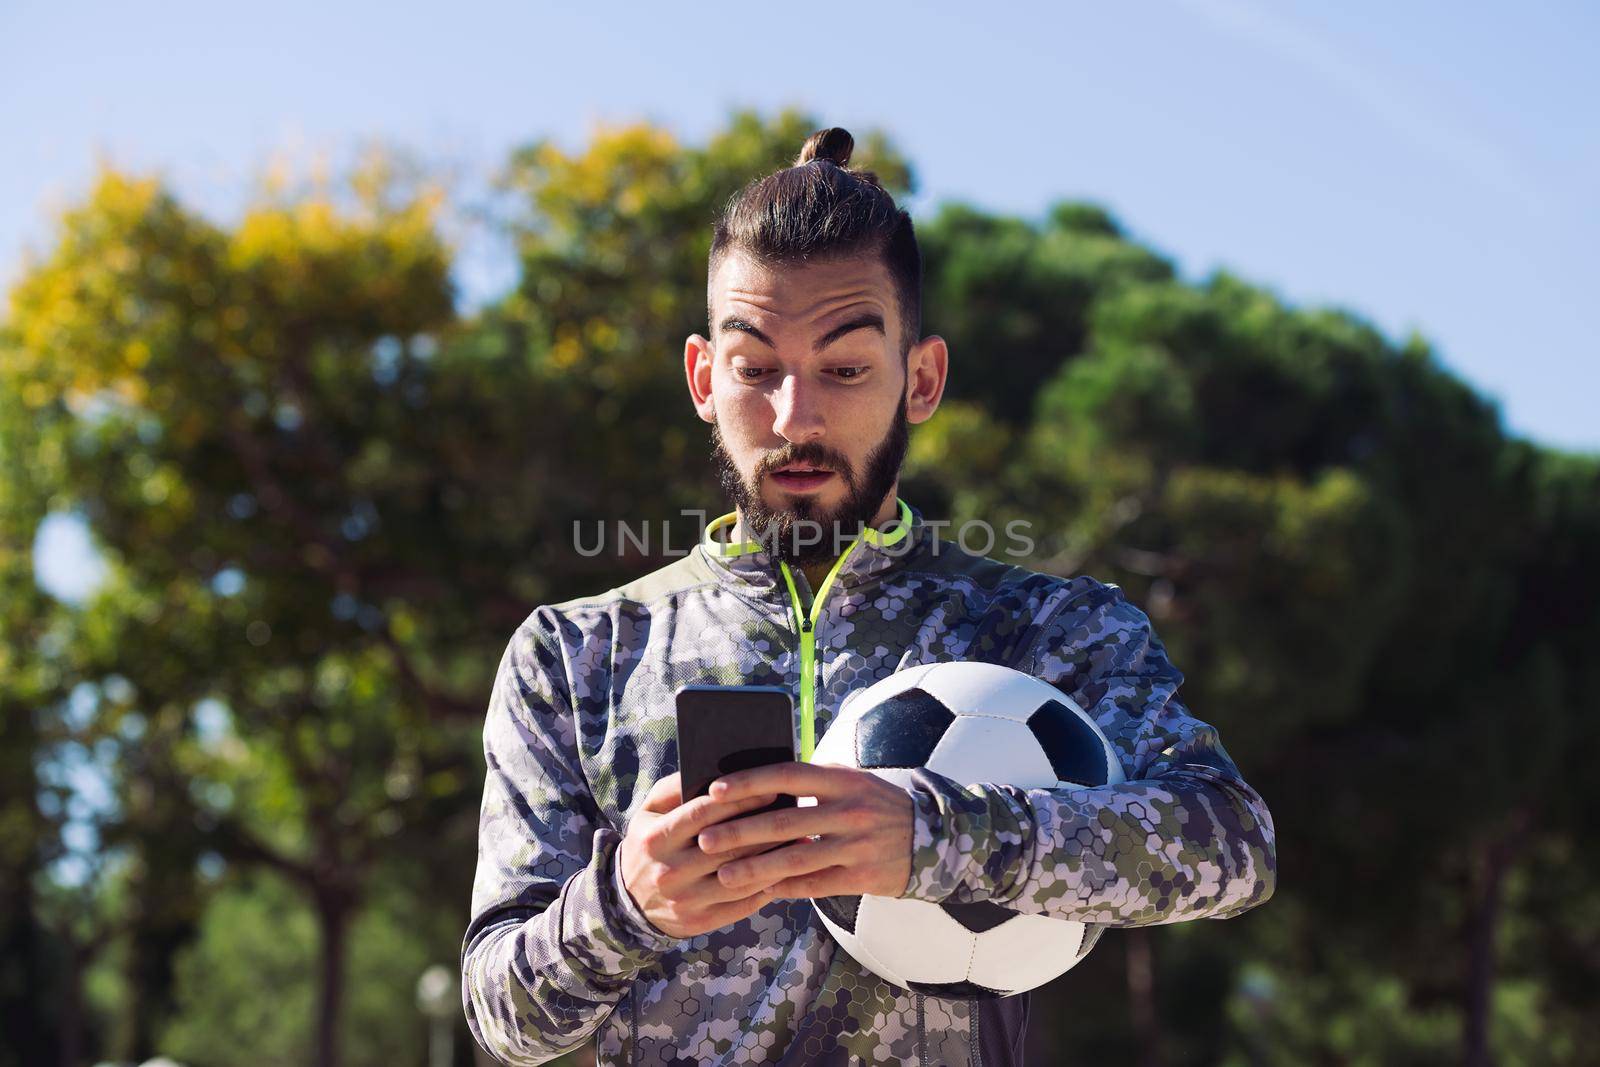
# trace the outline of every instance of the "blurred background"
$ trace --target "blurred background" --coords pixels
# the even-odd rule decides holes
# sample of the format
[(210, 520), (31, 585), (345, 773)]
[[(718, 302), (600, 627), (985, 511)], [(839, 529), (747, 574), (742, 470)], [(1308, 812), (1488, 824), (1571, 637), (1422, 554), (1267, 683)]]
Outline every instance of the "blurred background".
[(812, 129), (841, 124), (916, 220), (926, 260), (925, 327), (952, 346), (946, 403), (914, 436), (901, 493), (933, 518), (1031, 522), (1038, 569), (1116, 581), (1148, 612), (1188, 680), (1183, 692), (1273, 808), (1281, 869), (1276, 898), (1242, 918), (1109, 933), (1087, 961), (1036, 995), (1029, 1050), (1038, 1064), (1581, 1064), (1600, 1046), (1600, 901), (1589, 761), (1600, 738), (1600, 362), (1592, 319), (1600, 175), (1596, 9), (1575, 3), (1516, 8), (1201, 0), (1135, 6), (894, 4), (834, 11), (720, 4), (600, 9), (507, 4), (0, 5), (0, 276), (8, 294), (0, 337), (0, 1066), (139, 1062), (161, 1055), (191, 1066), (472, 1064), (455, 978), (475, 859), (483, 716), (499, 653), (537, 604), (595, 592), (670, 561), (665, 554), (578, 556), (572, 523), (657, 521), (722, 506), (680, 373), (684, 336), (704, 331), (705, 261), (713, 213), (745, 181), (789, 162)]

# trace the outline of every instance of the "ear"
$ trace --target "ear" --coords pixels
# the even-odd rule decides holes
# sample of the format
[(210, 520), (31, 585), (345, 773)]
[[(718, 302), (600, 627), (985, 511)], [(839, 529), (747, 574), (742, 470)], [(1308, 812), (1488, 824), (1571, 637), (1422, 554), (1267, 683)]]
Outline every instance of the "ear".
[(687, 385), (696, 411), (703, 422), (711, 423), (715, 421), (715, 410), (712, 393), (712, 372), (714, 356), (709, 342), (699, 334), (693, 334), (686, 339), (685, 354), (685, 369)]
[(929, 335), (911, 348), (906, 360), (907, 385), (906, 414), (908, 422), (915, 424), (927, 421), (938, 407), (945, 386), (948, 367), (948, 352), (946, 342), (939, 335)]

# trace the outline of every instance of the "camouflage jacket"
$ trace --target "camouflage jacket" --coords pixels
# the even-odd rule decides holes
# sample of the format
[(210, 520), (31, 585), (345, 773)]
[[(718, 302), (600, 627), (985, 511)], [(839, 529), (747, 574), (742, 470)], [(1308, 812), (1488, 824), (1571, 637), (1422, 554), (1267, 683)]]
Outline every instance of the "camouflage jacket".
[(915, 777), (912, 869), (905, 895), (933, 902), (994, 900), (1014, 909), (1116, 927), (1233, 916), (1266, 900), (1276, 883), (1271, 815), (1222, 747), (1214, 728), (1191, 716), (1175, 695), (1182, 680), (1143, 613), (1115, 587), (1084, 577), (1063, 579), (968, 553), (938, 534), (901, 500), (901, 521), (853, 541), (813, 598), (805, 580), (754, 542), (730, 544), (718, 536), (733, 515), (711, 522), (695, 550), (647, 576), (602, 595), (536, 608), (513, 635), (499, 665), (483, 731), (486, 768), (476, 874), (461, 961), (465, 1012), (476, 1041), (506, 1064), (540, 1064), (593, 1038), (600, 1064), (915, 1063), (944, 1065), (1021, 1063), (1029, 996), (974, 1000), (937, 998), (901, 990), (864, 971), (833, 943), (807, 900), (776, 901), (736, 925), (680, 941), (656, 931), (623, 888), (614, 854), (630, 820), (655, 780), (676, 770), (674, 691), (686, 683), (784, 685), (796, 694), (802, 752), (852, 691), (916, 663), (972, 659), (1009, 665), (1053, 683), (1092, 713), (1121, 756), (1126, 783), (1074, 792), (959, 783), (925, 771)]

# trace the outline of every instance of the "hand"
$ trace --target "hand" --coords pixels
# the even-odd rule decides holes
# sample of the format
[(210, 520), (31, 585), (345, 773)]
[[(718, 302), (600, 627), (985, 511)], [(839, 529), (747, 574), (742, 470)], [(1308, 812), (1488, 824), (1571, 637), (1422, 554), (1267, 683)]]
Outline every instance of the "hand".
[[(711, 799), (730, 804), (782, 794), (817, 797), (816, 806), (785, 809), (734, 819), (698, 832), (699, 848), (721, 863), (716, 874), (722, 885), (735, 892), (765, 892), (770, 898), (815, 897), (844, 894), (903, 895), (910, 877), (914, 806), (908, 792), (870, 772), (849, 767), (791, 762), (770, 765), (727, 775), (711, 783)], [(796, 842), (751, 858), (739, 858), (737, 850), (759, 848), (786, 841)]]
[[(774, 898), (762, 886), (752, 886), (735, 891), (718, 880), (715, 868), (728, 857), (707, 857), (695, 844), (696, 835), (714, 823), (764, 806), (775, 799), (775, 794), (747, 793), (737, 801), (719, 801), (707, 796), (681, 803), (680, 775), (675, 773), (658, 780), (650, 790), (640, 812), (631, 821), (619, 847), (618, 861), (626, 890), (657, 930), (680, 940), (729, 925), (760, 909)], [(769, 846), (758, 845), (740, 850), (742, 856)]]

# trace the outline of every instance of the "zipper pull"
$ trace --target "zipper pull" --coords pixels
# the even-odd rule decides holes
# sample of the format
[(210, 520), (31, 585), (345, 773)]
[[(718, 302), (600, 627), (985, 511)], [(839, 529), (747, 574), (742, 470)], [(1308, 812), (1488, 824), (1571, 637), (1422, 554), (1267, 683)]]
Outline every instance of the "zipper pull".
[(808, 618), (802, 619), (801, 626), (801, 634), (810, 634), (813, 628), (812, 621)]

